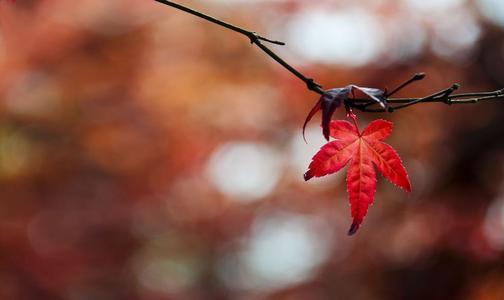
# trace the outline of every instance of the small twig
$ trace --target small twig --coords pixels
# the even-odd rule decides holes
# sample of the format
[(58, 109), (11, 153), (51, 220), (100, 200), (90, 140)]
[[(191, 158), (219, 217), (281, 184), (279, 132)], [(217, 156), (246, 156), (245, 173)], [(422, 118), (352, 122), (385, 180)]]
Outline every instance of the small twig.
[[(391, 96), (407, 86), (416, 81), (419, 81), (425, 78), (425, 73), (416, 73), (409, 79), (401, 84), (390, 92), (385, 91), (384, 98), (385, 96), (386, 100)], [(367, 100), (366, 103), (358, 106), (353, 106), (357, 108), (362, 109), (371, 105), (376, 104), (376, 101), (371, 100)], [(391, 110), (390, 106), (386, 109)], [(385, 101), (387, 104), (388, 106), (388, 101)]]
[(263, 41), (279, 45), (286, 45), (282, 42), (276, 41), (263, 37), (252, 31), (247, 30), (220, 20), (187, 7), (167, 0), (153, 0), (160, 3), (183, 11), (206, 20), (241, 34), (249, 38), (251, 43), (256, 45), (269, 56), (305, 83), (308, 89), (322, 95), (324, 92), (321, 86), (312, 79), (307, 77), (286, 62), (260, 41)]
[(425, 78), (425, 73), (416, 73), (413, 77), (408, 80), (400, 85), (391, 92), (385, 94), (385, 97), (389, 97), (396, 93), (400, 90), (404, 88), (410, 84), (416, 81), (419, 81)]

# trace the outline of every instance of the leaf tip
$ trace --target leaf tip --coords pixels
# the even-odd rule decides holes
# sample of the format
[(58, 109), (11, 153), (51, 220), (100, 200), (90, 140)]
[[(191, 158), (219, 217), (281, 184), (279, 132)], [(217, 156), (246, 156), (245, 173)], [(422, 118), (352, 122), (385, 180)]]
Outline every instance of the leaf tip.
[(321, 107), (321, 100), (319, 100), (312, 108), (307, 116), (303, 125), (302, 132), (304, 141), (307, 143), (305, 135), (305, 130), (307, 125), (312, 118)]
[(354, 221), (353, 222), (348, 232), (349, 237), (350, 236), (354, 235), (357, 231), (359, 229), (360, 225), (358, 222)]
[(330, 132), (329, 123), (325, 124), (323, 124), (323, 135), (327, 142), (328, 140), (329, 142), (329, 138)]
[(311, 171), (311, 170), (307, 171), (303, 176), (305, 181), (307, 181), (311, 179), (312, 177), (313, 179), (313, 175)]
[(302, 136), (305, 143), (308, 144), (306, 139), (305, 132), (305, 126), (307, 125), (303, 126), (302, 132)]
[(408, 179), (407, 185), (406, 183), (405, 190), (406, 192), (411, 193), (412, 191), (411, 184)]

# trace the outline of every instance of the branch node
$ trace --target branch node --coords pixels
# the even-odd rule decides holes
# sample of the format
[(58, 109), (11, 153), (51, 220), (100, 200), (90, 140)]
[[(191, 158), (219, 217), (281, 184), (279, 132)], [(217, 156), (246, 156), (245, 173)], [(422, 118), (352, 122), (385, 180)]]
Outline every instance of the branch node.
[(314, 91), (320, 88), (322, 88), (322, 86), (317, 83), (312, 79), (311, 78), (307, 78), (306, 80), (306, 84), (308, 89)]
[(259, 35), (255, 32), (247, 32), (246, 34), (249, 39), (251, 44), (258, 44), (261, 40), (267, 42), (278, 45), (285, 45), (285, 43), (283, 42), (272, 40)]
[(250, 32), (248, 35), (248, 36), (250, 40), (250, 44), (256, 44), (259, 40), (259, 35), (255, 32)]
[(445, 104), (451, 105), (453, 103), (451, 99), (449, 97), (452, 93), (460, 87), (460, 84), (456, 83), (450, 87), (450, 88), (446, 90), (442, 97), (445, 98), (444, 101)]
[(415, 81), (424, 79), (426, 76), (427, 75), (423, 72), (419, 73), (416, 73), (412, 79), (415, 80)]

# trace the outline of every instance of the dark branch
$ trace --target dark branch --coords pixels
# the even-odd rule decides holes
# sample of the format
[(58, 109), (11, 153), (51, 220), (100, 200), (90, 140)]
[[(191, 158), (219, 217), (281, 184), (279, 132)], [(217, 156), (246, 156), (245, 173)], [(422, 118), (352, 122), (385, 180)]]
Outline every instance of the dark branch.
[(441, 97), (441, 99), (448, 99), (449, 95), (450, 95), (461, 86), (457, 85), (459, 84), (453, 84), (451, 87), (441, 91), (433, 94), (429, 96), (423, 97), (394, 107), (390, 107), (393, 109), (391, 110), (395, 110), (403, 108), (419, 103), (423, 101), (429, 101), (430, 99), (434, 99), (437, 97)]
[[(447, 104), (464, 104), (497, 99), (504, 99), (504, 89), (491, 92), (469, 93), (454, 94), (452, 93), (460, 87), (457, 83), (448, 88), (428, 96), (419, 98), (391, 98), (389, 97), (416, 81), (421, 80), (426, 77), (424, 73), (417, 73), (413, 77), (401, 84), (390, 92), (384, 94), (388, 107), (384, 108), (382, 107), (374, 108), (378, 102), (367, 99), (348, 99), (344, 104), (349, 108), (354, 108), (364, 112), (391, 112), (421, 103), (430, 103), (437, 102)], [(322, 95), (325, 93), (321, 86), (312, 79), (304, 75), (285, 61), (261, 42), (266, 42), (278, 45), (286, 45), (282, 42), (272, 40), (259, 35), (255, 31), (250, 31), (228, 23), (182, 5), (168, 0), (153, 0), (160, 3), (180, 10), (241, 34), (249, 38), (250, 42), (258, 47), (270, 57), (290, 72), (305, 83), (308, 89)]]
[(269, 56), (278, 63), (305, 83), (308, 89), (322, 95), (324, 92), (321, 85), (317, 84), (314, 80), (305, 76), (300, 72), (286, 62), (260, 41), (263, 41), (279, 45), (284, 45), (284, 43), (272, 40), (261, 36), (256, 33), (225, 22), (187, 7), (167, 0), (153, 0), (155, 1), (168, 6), (178, 9), (216, 24), (241, 34), (249, 38), (251, 43), (256, 45)]
[[(387, 99), (389, 106), (388, 112), (390, 112), (417, 104), (422, 103), (442, 103), (450, 105), (455, 104), (460, 104), (479, 103), (477, 102), (499, 99), (504, 100), (504, 89), (497, 90), (492, 92), (477, 92), (469, 93), (451, 94), (459, 87), (458, 83), (449, 88), (425, 97), (417, 98), (391, 98)], [(350, 99), (347, 104), (350, 107), (352, 107), (364, 112), (386, 112), (386, 110), (380, 107), (378, 108), (371, 108), (375, 105), (374, 101), (372, 104), (368, 99)]]
[(386, 93), (385, 96), (387, 98), (398, 92), (400, 90), (404, 88), (410, 84), (416, 81), (419, 81), (425, 78), (425, 73), (417, 73), (411, 78), (397, 87), (398, 88), (393, 89), (392, 92)]

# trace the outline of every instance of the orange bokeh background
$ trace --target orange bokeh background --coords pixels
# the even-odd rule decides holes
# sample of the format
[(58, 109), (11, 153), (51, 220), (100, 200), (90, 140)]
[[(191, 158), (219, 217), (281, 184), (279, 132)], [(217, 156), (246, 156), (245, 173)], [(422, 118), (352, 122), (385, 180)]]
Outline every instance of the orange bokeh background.
[[(304, 183), (302, 175), (312, 156), (323, 143), (317, 116), (307, 129), (308, 145), (302, 141), (301, 128), (305, 116), (318, 97), (298, 80), (239, 35), (153, 1), (109, 1), (17, 0), (0, 2), (0, 299), (497, 299), (504, 299), (504, 109), (502, 100), (466, 105), (422, 104), (389, 114), (358, 113), (361, 126), (373, 119), (384, 118), (394, 122), (394, 131), (388, 142), (398, 150), (409, 173), (414, 192), (406, 194), (379, 177), (375, 202), (356, 236), (345, 235), (351, 222), (343, 173)], [(194, 8), (275, 39), (287, 41), (287, 46), (270, 46), (291, 64), (327, 88), (350, 84), (389, 89), (419, 71), (429, 75), (397, 96), (419, 97), (460, 82), (461, 92), (490, 91), (504, 87), (504, 9), (499, 0), (387, 1), (179, 1)], [(343, 110), (334, 117), (345, 119)]]

